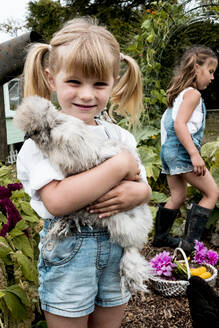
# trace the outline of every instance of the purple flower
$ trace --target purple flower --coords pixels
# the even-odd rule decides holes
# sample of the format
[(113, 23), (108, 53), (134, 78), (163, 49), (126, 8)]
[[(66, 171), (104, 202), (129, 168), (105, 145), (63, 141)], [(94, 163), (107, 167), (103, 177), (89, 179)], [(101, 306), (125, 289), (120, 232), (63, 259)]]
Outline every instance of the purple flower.
[(15, 227), (17, 222), (21, 220), (22, 220), (22, 218), (13, 203), (10, 199), (11, 194), (12, 196), (12, 191), (19, 190), (23, 187), (21, 183), (16, 183), (12, 184), (8, 184), (8, 187), (0, 186), (0, 208), (2, 212), (7, 218), (7, 220), (5, 224), (3, 224), (2, 228), (0, 231), (0, 236), (6, 237), (5, 236), (7, 232), (8, 232)]
[(203, 242), (199, 242), (198, 240), (195, 240), (195, 245), (194, 249), (195, 247), (194, 258), (194, 262), (197, 263), (201, 264), (205, 262), (206, 262), (207, 255), (208, 249), (204, 246)]
[(195, 240), (195, 246), (194, 247), (197, 252), (202, 251), (208, 249), (204, 246), (203, 242), (201, 242), (197, 240)]
[(0, 186), (0, 199), (9, 198), (10, 197), (12, 193), (10, 192), (12, 191), (7, 188), (3, 186)]
[(212, 250), (208, 250), (207, 254), (207, 258), (206, 263), (210, 264), (214, 266), (216, 265), (219, 259), (219, 256), (217, 252)]
[(23, 185), (20, 183), (14, 183), (12, 184), (8, 184), (8, 189), (12, 191), (18, 190), (22, 189)]
[(163, 251), (150, 260), (150, 264), (151, 264), (153, 269), (155, 269), (156, 273), (160, 276), (171, 277), (173, 268), (176, 267), (176, 264), (172, 262), (173, 258), (173, 256), (170, 256), (170, 253), (165, 251)]
[(194, 258), (194, 262), (201, 264), (206, 263), (210, 264), (214, 266), (216, 265), (219, 259), (219, 257), (218, 253), (212, 250), (208, 250), (204, 245), (203, 242), (198, 242), (200, 241), (195, 240), (195, 247)]

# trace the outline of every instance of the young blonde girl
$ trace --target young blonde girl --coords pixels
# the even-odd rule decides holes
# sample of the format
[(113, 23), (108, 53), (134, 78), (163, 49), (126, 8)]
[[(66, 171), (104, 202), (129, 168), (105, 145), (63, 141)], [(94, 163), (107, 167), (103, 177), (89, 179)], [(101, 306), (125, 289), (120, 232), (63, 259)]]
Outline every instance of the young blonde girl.
[[(125, 307), (130, 297), (128, 291), (122, 296), (120, 289), (119, 265), (123, 249), (118, 245), (110, 242), (108, 231), (104, 229), (83, 227), (81, 232), (65, 238), (45, 247), (44, 238), (54, 218), (61, 217), (85, 207), (91, 212), (98, 213), (100, 219), (131, 208), (149, 200), (151, 192), (143, 167), (139, 168), (133, 157), (125, 150), (91, 170), (69, 177), (65, 177), (51, 165), (48, 159), (43, 155), (34, 142), (29, 137), (18, 154), (17, 163), (18, 177), (23, 184), (26, 191), (30, 196), (33, 209), (44, 219), (44, 227), (40, 234), (39, 280), (40, 284), (39, 291), (41, 303), (49, 328), (63, 327), (68, 328), (96, 327), (109, 328), (116, 328), (120, 326)], [(115, 108), (120, 115), (127, 116), (132, 122), (137, 121), (142, 107), (141, 75), (138, 65), (131, 57), (121, 54), (119, 45), (113, 35), (105, 28), (97, 25), (89, 19), (75, 19), (66, 23), (63, 28), (54, 35), (49, 44), (35, 44), (29, 49), (24, 70), (24, 96), (38, 95), (50, 99), (52, 92), (56, 93), (61, 113), (72, 115), (84, 121), (93, 132), (99, 134), (104, 139), (113, 137), (136, 146), (134, 138), (129, 132), (114, 124), (102, 120), (97, 117), (105, 108), (110, 98), (111, 102), (110, 113)], [(128, 67), (121, 78), (120, 69), (121, 59)], [(144, 178), (144, 182), (139, 182), (139, 172)]]
[[(176, 74), (173, 79), (169, 89), (167, 91), (167, 96), (168, 108), (163, 115), (161, 122), (161, 141), (162, 145), (161, 150), (162, 172), (167, 175), (167, 180), (171, 195), (166, 204), (159, 204), (156, 220), (155, 234), (153, 242), (154, 246), (159, 247), (166, 246), (175, 247), (179, 245), (189, 254), (194, 248), (194, 240), (200, 240), (207, 221), (214, 208), (219, 196), (219, 189), (211, 175), (207, 169), (203, 160), (200, 154), (201, 143), (205, 125), (206, 109), (199, 90), (204, 90), (214, 78), (214, 73), (217, 67), (218, 61), (216, 56), (212, 50), (204, 46), (193, 46), (186, 51), (182, 58)], [(182, 240), (172, 237), (169, 232), (181, 205), (185, 202), (188, 183), (196, 188), (204, 195), (198, 204), (193, 203), (187, 217), (184, 236)]]

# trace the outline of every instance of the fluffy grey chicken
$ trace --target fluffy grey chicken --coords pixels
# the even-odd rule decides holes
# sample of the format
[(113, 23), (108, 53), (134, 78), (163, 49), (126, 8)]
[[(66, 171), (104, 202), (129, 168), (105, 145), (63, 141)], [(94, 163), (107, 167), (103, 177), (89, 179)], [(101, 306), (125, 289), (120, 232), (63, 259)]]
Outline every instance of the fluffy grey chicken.
[[(51, 102), (38, 96), (32, 96), (24, 99), (17, 109), (14, 121), (18, 128), (24, 131), (37, 145), (44, 155), (48, 157), (52, 165), (62, 171), (66, 177), (88, 170), (98, 165), (107, 159), (119, 153), (124, 147), (133, 154), (138, 162), (140, 163), (139, 157), (136, 150), (125, 144), (113, 138), (105, 141), (89, 129), (84, 122), (79, 119), (72, 116), (61, 113), (55, 108)], [(144, 291), (148, 291), (144, 281), (147, 281), (151, 272), (150, 265), (140, 253), (140, 251), (148, 239), (148, 235), (152, 228), (152, 218), (150, 210), (146, 204), (142, 204), (130, 210), (122, 212), (105, 219), (99, 219), (97, 214), (92, 214), (84, 209), (79, 210), (67, 216), (61, 217), (54, 222), (46, 237), (46, 242), (54, 241), (58, 238), (64, 238), (68, 235), (80, 230), (80, 225), (107, 227), (112, 241), (119, 244), (125, 249), (120, 264), (121, 286), (122, 293), (127, 287), (130, 292)]]

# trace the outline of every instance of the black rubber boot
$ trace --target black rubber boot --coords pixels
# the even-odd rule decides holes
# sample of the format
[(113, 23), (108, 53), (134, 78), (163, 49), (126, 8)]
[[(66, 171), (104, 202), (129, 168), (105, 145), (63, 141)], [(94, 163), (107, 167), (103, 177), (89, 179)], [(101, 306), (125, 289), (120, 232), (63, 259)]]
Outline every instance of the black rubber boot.
[(156, 220), (155, 225), (155, 233), (154, 238), (152, 244), (155, 247), (167, 247), (176, 248), (179, 244), (180, 239), (179, 238), (175, 238), (168, 234), (178, 213), (178, 209), (169, 209), (164, 207), (165, 203), (161, 203), (159, 204), (158, 205), (158, 209), (155, 220)]
[(188, 213), (186, 221), (185, 231), (184, 236), (180, 242), (179, 246), (187, 253), (185, 254), (190, 254), (194, 249), (194, 241), (196, 240), (200, 241), (204, 230), (208, 220), (212, 212), (212, 210), (201, 206), (194, 203)]

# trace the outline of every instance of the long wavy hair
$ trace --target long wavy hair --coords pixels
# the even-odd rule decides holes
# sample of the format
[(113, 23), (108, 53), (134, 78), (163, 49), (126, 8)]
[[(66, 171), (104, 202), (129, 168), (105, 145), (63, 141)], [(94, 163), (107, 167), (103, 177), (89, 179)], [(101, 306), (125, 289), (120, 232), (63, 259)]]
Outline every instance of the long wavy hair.
[(168, 107), (172, 107), (175, 99), (181, 91), (191, 86), (196, 87), (196, 66), (197, 64), (201, 66), (204, 65), (207, 59), (211, 58), (214, 60), (218, 61), (216, 54), (209, 48), (205, 46), (200, 45), (196, 45), (191, 47), (187, 49), (182, 57), (179, 65), (175, 69), (175, 73), (170, 83), (170, 85), (167, 91), (167, 101)]

